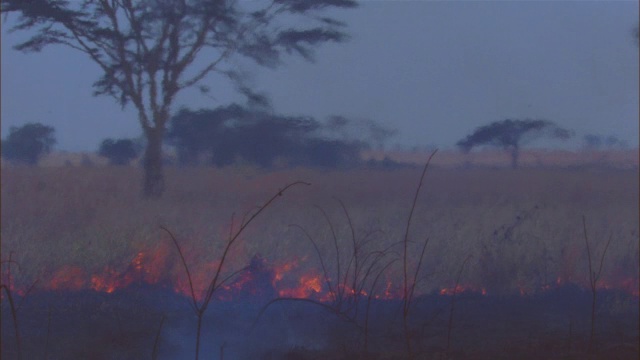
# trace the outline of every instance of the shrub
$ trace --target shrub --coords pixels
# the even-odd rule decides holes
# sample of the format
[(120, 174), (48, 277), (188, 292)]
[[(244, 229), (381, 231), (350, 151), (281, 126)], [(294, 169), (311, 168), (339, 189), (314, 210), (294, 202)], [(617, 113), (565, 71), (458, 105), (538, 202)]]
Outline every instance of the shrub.
[(139, 152), (133, 140), (129, 139), (120, 139), (116, 140), (110, 139), (105, 139), (101, 144), (98, 153), (101, 156), (108, 158), (111, 165), (128, 165), (133, 159), (137, 157)]
[(54, 135), (55, 129), (51, 127), (38, 123), (30, 123), (20, 127), (10, 127), (10, 133), (2, 143), (2, 157), (13, 162), (24, 163), (30, 165), (36, 165), (41, 157), (46, 154), (50, 153), (56, 142)]

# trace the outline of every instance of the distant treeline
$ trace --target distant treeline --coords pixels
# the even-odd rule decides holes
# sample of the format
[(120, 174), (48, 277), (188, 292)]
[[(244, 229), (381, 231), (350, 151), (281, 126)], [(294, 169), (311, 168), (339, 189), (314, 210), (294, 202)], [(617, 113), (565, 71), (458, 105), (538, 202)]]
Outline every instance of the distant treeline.
[[(258, 105), (255, 101), (245, 105), (232, 104), (211, 109), (192, 110), (183, 108), (169, 121), (165, 136), (166, 151), (176, 156), (165, 156), (166, 163), (175, 163), (181, 166), (211, 166), (222, 167), (234, 164), (246, 164), (265, 168), (301, 166), (313, 167), (348, 168), (363, 165), (388, 168), (399, 167), (400, 163), (390, 159), (364, 161), (362, 154), (364, 150), (383, 149), (387, 140), (397, 132), (384, 127), (371, 120), (356, 120), (334, 115), (323, 122), (309, 116), (292, 116), (276, 114), (268, 103)], [(481, 126), (456, 144), (466, 154), (476, 147), (497, 147), (510, 154), (512, 167), (517, 168), (521, 148), (530, 140), (541, 137), (556, 138), (564, 141), (573, 135), (573, 131), (562, 128), (550, 121), (535, 119), (516, 120), (508, 119)], [(42, 156), (51, 152), (56, 143), (55, 128), (38, 123), (32, 123), (17, 127), (11, 127), (8, 136), (2, 140), (2, 158), (13, 163), (36, 165)], [(139, 138), (103, 139), (96, 153), (107, 159), (111, 165), (127, 165), (140, 156), (146, 147), (144, 136)], [(583, 137), (583, 149), (590, 151), (627, 149), (628, 144), (614, 136), (588, 134)]]
[(179, 165), (188, 165), (210, 164), (219, 167), (230, 165), (238, 162), (265, 167), (271, 167), (275, 165), (297, 166), (350, 167), (357, 165), (361, 162), (361, 151), (375, 146), (379, 146), (395, 132), (384, 128), (371, 121), (355, 121), (340, 117), (333, 117), (323, 123), (311, 117), (305, 116), (286, 116), (263, 110), (247, 108), (236, 104), (210, 109), (194, 111), (182, 108), (171, 120), (167, 134), (168, 144), (175, 147)]
[[(387, 139), (394, 135), (396, 131), (385, 128), (370, 120), (353, 120), (340, 116), (333, 116), (323, 122), (308, 116), (290, 116), (275, 114), (270, 107), (233, 104), (212, 109), (193, 110), (182, 109), (170, 120), (165, 135), (166, 144), (175, 151), (175, 158), (166, 156), (167, 162), (185, 166), (206, 165), (221, 167), (239, 163), (268, 168), (276, 166), (304, 166), (342, 168), (362, 165), (362, 150), (383, 147)], [(37, 123), (11, 128), (9, 136), (2, 141), (2, 157), (12, 162), (36, 165), (42, 156), (50, 153), (56, 141), (54, 128)], [(145, 148), (145, 138), (104, 139), (100, 144), (96, 154), (108, 159), (111, 165), (127, 165), (140, 156)], [(389, 161), (377, 165), (390, 166)]]

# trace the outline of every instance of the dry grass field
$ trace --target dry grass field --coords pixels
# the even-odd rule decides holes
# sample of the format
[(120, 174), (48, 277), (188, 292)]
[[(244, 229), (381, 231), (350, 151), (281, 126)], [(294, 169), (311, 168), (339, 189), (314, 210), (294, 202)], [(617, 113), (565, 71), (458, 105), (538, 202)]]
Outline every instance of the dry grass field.
[[(241, 219), (284, 186), (299, 179), (312, 184), (291, 189), (250, 226), (232, 251), (227, 273), (247, 265), (256, 254), (279, 266), (286, 266), (292, 279), (321, 272), (317, 255), (302, 231), (290, 224), (300, 225), (312, 236), (329, 263), (336, 258), (330, 227), (318, 207), (325, 210), (344, 248), (341, 262), (349, 258), (351, 235), (347, 218), (336, 198), (344, 202), (358, 239), (367, 236), (369, 249), (382, 249), (401, 240), (420, 173), (420, 168), (388, 171), (360, 169), (347, 171), (296, 169), (267, 172), (249, 168), (167, 168), (167, 193), (160, 201), (140, 200), (141, 170), (135, 167), (64, 167), (3, 167), (2, 172), (2, 260), (11, 256), (21, 267), (13, 269), (13, 280), (22, 290), (37, 280), (36, 288), (89, 288), (94, 275), (125, 272), (134, 261), (143, 262), (151, 282), (166, 280), (183, 289), (187, 281), (171, 239), (159, 226), (165, 226), (176, 235), (192, 268), (197, 287), (203, 288), (220, 256), (233, 217), (236, 229)], [(429, 169), (410, 232), (415, 263), (421, 241), (429, 240), (418, 288), (420, 293), (428, 293), (452, 286), (465, 257), (472, 255), (460, 282), (491, 293), (535, 293), (546, 287), (570, 281), (587, 287), (589, 274), (582, 221), (584, 215), (595, 255), (599, 256), (608, 237), (613, 239), (604, 264), (601, 286), (637, 292), (639, 257), (638, 170), (599, 168), (524, 168), (517, 170), (480, 168), (460, 169), (436, 164)], [(386, 281), (397, 288), (401, 283), (401, 266), (392, 266), (385, 274)]]
[[(79, 166), (2, 167), (1, 191), (2, 285), (11, 288), (20, 309), (11, 310), (3, 290), (3, 357), (19, 358), (20, 347), (10, 315), (17, 315), (25, 358), (88, 358), (97, 359), (144, 358), (159, 345), (158, 359), (193, 359), (196, 321), (191, 304), (188, 280), (170, 236), (161, 226), (174, 233), (190, 268), (196, 294), (200, 301), (215, 272), (230, 232), (287, 184), (300, 181), (311, 183), (290, 188), (249, 225), (232, 248), (221, 279), (245, 267), (216, 292), (215, 303), (203, 318), (202, 353), (226, 358), (372, 359), (425, 358), (495, 359), (500, 358), (635, 359), (638, 353), (639, 178), (637, 165), (580, 163), (572, 167), (525, 166), (516, 170), (504, 168), (500, 158), (479, 164), (454, 162), (447, 153), (429, 167), (410, 228), (408, 247), (408, 274), (415, 271), (425, 239), (429, 241), (417, 276), (416, 295), (410, 315), (403, 317), (403, 242), (407, 221), (422, 168), (328, 170), (299, 168), (268, 171), (244, 167), (219, 169), (167, 167), (166, 174), (167, 191), (161, 200), (147, 201), (140, 199), (141, 168), (137, 167)], [(606, 242), (612, 240), (603, 261), (596, 308), (589, 287), (589, 264), (583, 225), (584, 216), (595, 272), (599, 267)], [(259, 310), (277, 296), (323, 302), (315, 307), (306, 302), (290, 301)], [(379, 254), (383, 255), (368, 278), (363, 275)], [(347, 291), (365, 283), (359, 297)], [(403, 345), (409, 338), (416, 347), (410, 352)], [(594, 342), (589, 336), (589, 329), (597, 329)], [(166, 318), (165, 328), (158, 328), (159, 321)]]

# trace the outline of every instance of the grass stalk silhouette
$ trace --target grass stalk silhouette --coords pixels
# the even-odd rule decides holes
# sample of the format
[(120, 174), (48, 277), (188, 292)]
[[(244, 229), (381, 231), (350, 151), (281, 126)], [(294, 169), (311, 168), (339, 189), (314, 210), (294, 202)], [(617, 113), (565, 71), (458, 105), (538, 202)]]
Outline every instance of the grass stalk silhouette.
[(451, 303), (449, 319), (448, 323), (447, 336), (446, 354), (450, 357), (451, 353), (451, 335), (453, 327), (453, 321), (455, 305), (455, 301), (459, 286), (462, 273), (467, 262), (471, 259), (472, 255), (468, 255), (465, 259), (461, 265), (458, 273), (456, 279), (453, 292), (451, 299)]
[(582, 218), (583, 225), (584, 237), (587, 251), (589, 272), (589, 283), (592, 295), (591, 319), (589, 340), (588, 345), (588, 352), (590, 353), (594, 352), (595, 340), (596, 305), (597, 295), (597, 283), (601, 276), (605, 256), (612, 240), (612, 236), (609, 237), (600, 258), (597, 273), (594, 269), (594, 265), (592, 259), (592, 253), (588, 238), (587, 232), (586, 219), (584, 214)]
[(403, 296), (402, 317), (403, 329), (405, 340), (407, 356), (411, 360), (414, 356), (411, 338), (411, 331), (409, 321), (410, 312), (412, 303), (414, 297), (418, 274), (421, 268), (426, 248), (429, 242), (429, 238), (425, 239), (418, 261), (413, 272), (412, 278), (409, 277), (409, 266), (408, 249), (410, 241), (410, 229), (418, 199), (421, 190), (423, 186), (427, 170), (432, 159), (438, 151), (436, 148), (429, 157), (424, 167), (415, 193), (405, 229), (404, 237), (402, 241), (403, 249), (402, 263), (403, 267)]
[(48, 354), (49, 344), (50, 334), (51, 324), (52, 310), (51, 306), (48, 307), (47, 326), (46, 336), (45, 340), (44, 353), (43, 359), (48, 359)]
[(16, 346), (17, 356), (18, 360), (22, 360), (21, 344), (20, 335), (17, 316), (17, 309), (16, 309), (11, 290), (8, 286), (4, 284), (0, 284), (0, 290), (5, 290), (5, 293), (10, 306), (10, 312), (11, 312), (16, 340)]
[[(16, 339), (16, 344), (17, 358), (22, 360), (22, 350), (21, 345), (22, 343), (19, 328), (17, 315), (25, 300), (38, 283), (39, 279), (34, 281), (20, 298), (20, 301), (17, 305), (13, 296), (13, 290), (11, 265), (16, 265), (20, 270), (20, 264), (12, 259), (13, 255), (13, 251), (10, 251), (8, 260), (0, 262), (0, 266), (4, 264), (7, 268), (6, 283), (1, 283), (2, 279), (0, 279), (0, 292), (5, 291), (9, 305), (14, 327), (14, 332)], [(49, 311), (49, 320), (47, 331), (47, 336), (45, 346), (45, 356), (47, 351), (49, 333), (50, 317), (50, 308)]]
[(7, 265), (7, 277), (6, 284), (0, 283), (0, 292), (4, 290), (8, 301), (13, 322), (15, 336), (16, 338), (16, 346), (17, 356), (18, 360), (22, 360), (21, 341), (17, 314), (19, 307), (15, 307), (15, 304), (12, 293), (12, 283), (11, 265), (14, 264), (19, 267), (19, 264), (12, 259), (13, 252), (10, 252), (8, 261), (3, 261), (0, 265)]
[(299, 185), (311, 185), (308, 183), (300, 181), (296, 181), (287, 185), (270, 198), (267, 202), (250, 215), (246, 214), (241, 223), (238, 229), (234, 231), (234, 224), (233, 215), (231, 222), (229, 236), (212, 280), (210, 281), (204, 296), (203, 300), (199, 302), (194, 289), (193, 279), (183, 252), (177, 239), (170, 230), (162, 226), (160, 228), (168, 233), (177, 250), (188, 280), (192, 302), (192, 307), (197, 317), (196, 343), (195, 346), (195, 359), (198, 360), (199, 356), (201, 337), (202, 323), (204, 315), (216, 291), (225, 283), (233, 277), (245, 269), (241, 269), (235, 272), (223, 279), (221, 277), (225, 262), (231, 248), (243, 232), (261, 213), (275, 202), (285, 192), (292, 187)]
[[(362, 240), (358, 241), (355, 234), (355, 230), (348, 211), (343, 203), (338, 200), (346, 216), (351, 234), (352, 251), (343, 275), (341, 265), (341, 250), (333, 223), (326, 213), (322, 208), (317, 207), (327, 222), (333, 239), (336, 259), (336, 284), (330, 277), (325, 260), (316, 242), (305, 229), (298, 225), (291, 225), (301, 230), (312, 244), (319, 258), (324, 278), (333, 301), (329, 304), (311, 299), (278, 298), (271, 301), (260, 311), (257, 322), (267, 308), (274, 303), (286, 300), (308, 302), (318, 305), (354, 323), (364, 334), (364, 351), (368, 351), (368, 336), (369, 314), (372, 297), (379, 278), (397, 259), (388, 261), (375, 274), (374, 269), (385, 256), (392, 253), (391, 248), (401, 244), (403, 251), (401, 256), (403, 273), (402, 310), (402, 323), (407, 355), (409, 359), (414, 358), (409, 320), (411, 307), (414, 298), (418, 276), (422, 266), (429, 238), (424, 240), (416, 266), (410, 269), (408, 249), (410, 242), (410, 230), (418, 200), (430, 162), (437, 152), (435, 149), (430, 155), (423, 169), (413, 200), (402, 240), (382, 250), (367, 253), (361, 258), (362, 248), (366, 243), (367, 234)], [(361, 293), (368, 279), (373, 273), (374, 277), (367, 298), (364, 327), (357, 322), (357, 311)], [(362, 277), (360, 275), (365, 262), (371, 258), (374, 259), (366, 268)], [(351, 294), (345, 292), (349, 289)]]
[(165, 316), (163, 315), (160, 322), (154, 341), (151, 358), (152, 360), (156, 360), (158, 356), (158, 346), (161, 333), (165, 319)]
[[(364, 338), (363, 352), (367, 354), (369, 341), (369, 318), (371, 302), (377, 291), (377, 286), (381, 275), (398, 259), (388, 259), (393, 253), (390, 249), (399, 244), (394, 244), (384, 249), (369, 249), (373, 235), (383, 231), (377, 230), (366, 232), (362, 237), (358, 237), (350, 214), (344, 203), (340, 199), (335, 199), (339, 204), (347, 221), (350, 236), (346, 248), (342, 246), (335, 229), (334, 223), (323, 208), (315, 206), (326, 222), (330, 232), (335, 252), (335, 265), (333, 271), (329, 270), (327, 258), (321, 251), (317, 241), (307, 232), (305, 228), (297, 224), (291, 224), (290, 227), (300, 230), (307, 240), (311, 243), (319, 261), (322, 272), (322, 276), (328, 292), (329, 300), (324, 300), (305, 298), (279, 297), (268, 302), (261, 310), (254, 325), (258, 322), (266, 310), (273, 304), (284, 301), (290, 301), (303, 302), (319, 306), (343, 320), (354, 325), (361, 333)], [(364, 298), (367, 303), (363, 315), (360, 305)], [(343, 261), (346, 261), (345, 267), (341, 266)], [(365, 320), (360, 320), (362, 315)], [(345, 257), (346, 252), (349, 256)]]

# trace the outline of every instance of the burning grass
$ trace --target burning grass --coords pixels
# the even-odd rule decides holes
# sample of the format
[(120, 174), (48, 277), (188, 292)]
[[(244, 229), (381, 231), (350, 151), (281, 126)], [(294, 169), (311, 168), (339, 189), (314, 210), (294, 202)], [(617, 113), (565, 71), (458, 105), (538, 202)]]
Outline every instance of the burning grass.
[[(339, 172), (302, 169), (269, 173), (243, 169), (168, 169), (168, 192), (163, 199), (152, 202), (142, 201), (138, 197), (140, 173), (136, 168), (6, 168), (2, 170), (2, 250), (5, 255), (12, 251), (21, 268), (14, 280), (23, 287), (40, 278), (40, 286), (51, 289), (62, 286), (109, 289), (108, 279), (127, 270), (135, 262), (144, 262), (146, 279), (151, 282), (169, 279), (180, 283), (183, 278), (181, 266), (167, 234), (158, 229), (160, 225), (170, 228), (179, 238), (196, 278), (213, 266), (224, 246), (233, 212), (237, 220), (260, 204), (269, 194), (294, 178), (312, 182), (312, 187), (292, 190), (249, 228), (232, 250), (230, 268), (241, 269), (257, 254), (292, 271), (297, 279), (306, 271), (321, 270), (313, 249), (300, 231), (288, 225), (296, 224), (316, 238), (320, 253), (329, 255), (334, 251), (330, 231), (323, 216), (314, 205), (320, 206), (332, 221), (339, 241), (351, 242), (350, 230), (341, 208), (333, 198), (339, 198), (348, 209), (356, 230), (363, 233), (379, 231), (371, 240), (373, 248), (382, 249), (401, 239), (419, 170), (407, 169), (390, 172), (367, 170)], [(595, 249), (602, 248), (610, 235), (613, 240), (601, 281), (602, 286), (637, 288), (638, 272), (638, 174), (634, 171), (610, 171), (547, 169), (497, 170), (456, 170), (437, 168), (431, 169), (428, 182), (416, 209), (412, 232), (415, 241), (429, 237), (431, 241), (426, 256), (421, 292), (430, 292), (453, 286), (458, 268), (468, 255), (473, 255), (462, 283), (486, 289), (489, 293), (516, 292), (531, 293), (550, 285), (574, 281), (588, 287), (587, 256), (582, 237), (581, 215), (587, 218)], [(388, 272), (389, 279), (398, 279), (400, 269), (396, 267)]]
[[(33, 293), (44, 290), (90, 291), (109, 295), (134, 284), (154, 284), (183, 295), (190, 295), (188, 280), (170, 237), (159, 226), (171, 229), (180, 243), (191, 272), (195, 296), (201, 300), (216, 269), (230, 233), (230, 228), (286, 184), (298, 179), (312, 183), (310, 187), (292, 189), (243, 232), (229, 254), (222, 278), (246, 268), (222, 287), (214, 300), (230, 302), (252, 296), (262, 297), (263, 303), (278, 296), (311, 299), (324, 303), (355, 290), (359, 284), (341, 280), (354, 258), (350, 244), (362, 244), (363, 253), (386, 249), (390, 255), (403, 249), (395, 244), (402, 240), (420, 169), (328, 171), (297, 169), (267, 173), (245, 168), (220, 170), (204, 168), (167, 169), (167, 196), (157, 201), (141, 201), (139, 195), (140, 169), (99, 167), (29, 168), (2, 168), (2, 260), (10, 253), (21, 268), (13, 267), (10, 286), (18, 295), (38, 279)], [(612, 239), (598, 284), (601, 290), (618, 291), (638, 297), (638, 171), (586, 169), (522, 169), (518, 170), (456, 169), (432, 167), (416, 208), (409, 239), (409, 264), (417, 264), (424, 238), (430, 239), (416, 282), (416, 296), (452, 296), (472, 293), (481, 296), (541, 295), (568, 283), (589, 289), (588, 253), (584, 246), (582, 214), (587, 220), (591, 250), (600, 255), (608, 239)], [(402, 299), (403, 269), (400, 261), (377, 272), (380, 285), (372, 291), (360, 287), (363, 296), (394, 301)], [(367, 242), (355, 242), (355, 234), (364, 234)], [(315, 246), (305, 238), (304, 231), (313, 237)], [(364, 321), (355, 314), (356, 326)], [(464, 315), (456, 314), (456, 319), (467, 320)], [(417, 300), (415, 312), (422, 313)], [(336, 274), (322, 269), (339, 269)], [(8, 274), (3, 266), (3, 282)]]

